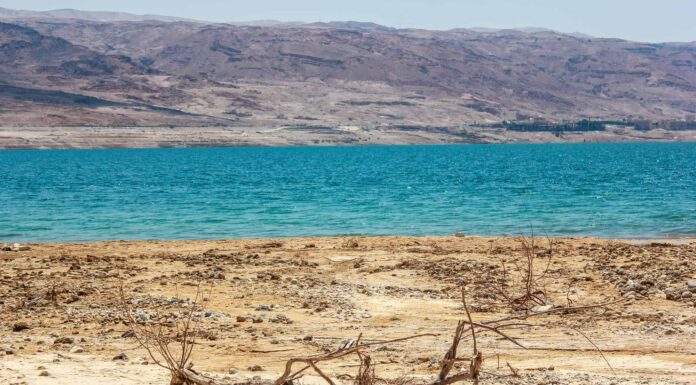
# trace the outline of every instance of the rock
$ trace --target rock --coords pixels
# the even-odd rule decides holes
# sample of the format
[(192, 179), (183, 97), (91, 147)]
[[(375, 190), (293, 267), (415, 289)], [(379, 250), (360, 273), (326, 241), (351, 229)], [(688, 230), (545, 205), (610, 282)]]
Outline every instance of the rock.
[(74, 346), (68, 351), (71, 353), (76, 353), (74, 354), (83, 353), (84, 351), (84, 349), (82, 347), (78, 346)]
[(694, 280), (689, 280), (687, 283), (687, 287), (690, 289), (696, 289), (696, 279), (692, 279)]
[(643, 288), (641, 285), (629, 279), (624, 287), (625, 290), (628, 291), (632, 291), (637, 292), (642, 290)]
[(143, 365), (147, 365), (149, 364), (149, 360), (145, 357), (140, 357), (134, 362), (137, 364)]
[(274, 323), (291, 324), (294, 322), (291, 320), (286, 316), (282, 314), (279, 314), (269, 320), (269, 322)]
[(553, 310), (553, 305), (551, 304), (547, 304), (549, 305), (539, 305), (532, 308), (531, 311), (537, 313), (542, 313), (550, 311), (552, 308)]
[(246, 322), (247, 320), (247, 318), (243, 316), (236, 316), (236, 322)]
[(18, 243), (14, 243), (11, 249), (11, 251), (26, 251), (30, 250), (30, 247), (26, 245), (23, 245)]
[(122, 361), (126, 361), (128, 360), (128, 356), (124, 353), (120, 353), (115, 356), (114, 356), (112, 360), (117, 361), (117, 360)]
[(54, 345), (58, 344), (62, 344), (69, 345), (74, 343), (74, 338), (72, 337), (60, 337), (53, 341)]
[(461, 237), (462, 238), (466, 237), (466, 234), (463, 232), (458, 232), (453, 236), (457, 237)]
[(14, 349), (7, 347), (5, 348), (3, 348), (3, 350), (6, 356), (7, 355), (13, 355), (15, 353)]
[(30, 328), (28, 324), (25, 322), (18, 322), (13, 325), (12, 331), (15, 332), (20, 332), (22, 331)]
[(233, 368), (228, 370), (228, 374), (233, 375), (238, 373), (239, 372), (235, 369)]
[(309, 335), (307, 337), (306, 335), (303, 339), (303, 341), (312, 341), (313, 339), (313, 337)]
[(49, 373), (45, 370), (41, 371), (39, 374), (39, 376), (44, 377), (48, 377), (49, 375)]
[(131, 330), (129, 330), (125, 332), (121, 335), (121, 338), (131, 338), (135, 337), (135, 333)]
[(694, 294), (689, 291), (684, 291), (681, 296), (681, 298), (685, 299), (690, 298), (693, 296), (693, 295)]
[(263, 371), (263, 368), (261, 366), (257, 365), (253, 365), (253, 366), (248, 367), (248, 370), (253, 372), (262, 371)]
[(75, 295), (71, 295), (71, 296), (67, 298), (64, 302), (67, 304), (75, 303), (76, 302), (80, 300), (80, 298), (79, 297)]

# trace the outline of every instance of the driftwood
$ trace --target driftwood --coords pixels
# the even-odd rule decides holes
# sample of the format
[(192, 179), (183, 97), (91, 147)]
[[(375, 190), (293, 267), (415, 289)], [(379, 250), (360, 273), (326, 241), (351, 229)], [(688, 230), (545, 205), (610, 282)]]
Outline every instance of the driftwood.
[[(523, 349), (528, 349), (516, 339), (505, 332), (505, 330), (536, 326), (530, 323), (522, 322), (535, 317), (539, 317), (556, 313), (560, 314), (596, 308), (603, 308), (609, 305), (621, 302), (621, 300), (592, 305), (554, 308), (545, 312), (535, 313), (526, 313), (510, 316), (495, 320), (483, 322), (477, 322), (473, 321), (467, 302), (466, 288), (461, 287), (461, 298), (465, 313), (466, 319), (459, 321), (454, 333), (452, 342), (442, 361), (439, 375), (432, 385), (447, 385), (462, 381), (472, 381), (477, 384), (484, 355), (478, 350), (477, 333), (482, 332), (492, 333)], [(464, 340), (471, 336), (471, 342), (472, 356), (460, 358), (457, 351)], [(455, 363), (462, 361), (470, 361), (469, 370), (450, 375)], [(574, 329), (592, 344), (604, 360), (615, 376), (614, 370), (600, 349), (582, 332)], [(514, 376), (518, 375), (518, 370), (507, 364)]]
[[(284, 373), (273, 384), (278, 385), (290, 384), (295, 380), (302, 376), (305, 371), (310, 368), (321, 377), (330, 385), (335, 385), (332, 379), (323, 372), (317, 365), (318, 363), (342, 358), (352, 354), (356, 354), (361, 362), (356, 381), (365, 381), (368, 375), (374, 377), (374, 370), (372, 366), (370, 357), (364, 351), (369, 348), (380, 345), (385, 345), (412, 339), (428, 336), (437, 336), (433, 334), (420, 334), (391, 340), (361, 343), (361, 334), (357, 340), (352, 340), (342, 346), (338, 349), (330, 353), (306, 357), (297, 357), (289, 359), (286, 363)], [(293, 372), (293, 366), (299, 363), (304, 364), (302, 368)], [(369, 383), (357, 383), (360, 385), (369, 385)]]

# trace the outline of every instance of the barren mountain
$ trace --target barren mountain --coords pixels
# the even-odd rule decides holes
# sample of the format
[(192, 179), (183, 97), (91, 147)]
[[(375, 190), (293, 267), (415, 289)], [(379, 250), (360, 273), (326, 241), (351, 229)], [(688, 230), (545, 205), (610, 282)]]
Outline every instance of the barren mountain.
[(112, 12), (86, 11), (71, 9), (60, 9), (45, 11), (32, 11), (8, 9), (0, 7), (0, 19), (7, 20), (17, 19), (19, 20), (36, 18), (39, 19), (66, 19), (87, 20), (107, 22), (110, 21), (139, 21), (148, 20), (171, 21), (194, 21), (189, 19), (157, 15), (137, 15), (121, 12)]
[(105, 55), (71, 43), (63, 39), (42, 34), (30, 28), (12, 24), (0, 23), (0, 100), (2, 104), (0, 112), (4, 118), (4, 124), (31, 124), (48, 125), (61, 124), (94, 125), (115, 124), (119, 125), (148, 124), (152, 125), (171, 124), (208, 124), (222, 120), (214, 118), (197, 116), (178, 109), (151, 103), (159, 98), (166, 97), (165, 101), (175, 101), (178, 91), (157, 84), (157, 73), (144, 65), (135, 63), (125, 55)]
[[(477, 127), (490, 127), (505, 121), (556, 123), (581, 120), (624, 121), (676, 121), (690, 119), (696, 112), (696, 43), (650, 44), (557, 33), (543, 30), (455, 30), (449, 31), (399, 30), (368, 23), (345, 22), (259, 26), (158, 21), (98, 21), (61, 18), (15, 17), (0, 28), (0, 82), (8, 86), (55, 91), (129, 104), (117, 108), (138, 110), (138, 116), (125, 119), (105, 112), (88, 121), (95, 109), (83, 106), (78, 116), (63, 105), (42, 100), (57, 112), (55, 119), (46, 119), (46, 114), (27, 113), (34, 101), (20, 98), (21, 108), (14, 101), (4, 106), (1, 113), (6, 125), (151, 125), (256, 127), (267, 129), (290, 127), (324, 131), (347, 126), (369, 131), (384, 128), (459, 134), (458, 140), (470, 141)], [(18, 90), (6, 87), (2, 95), (17, 99)], [(467, 138), (461, 138), (462, 127), (467, 128)]]

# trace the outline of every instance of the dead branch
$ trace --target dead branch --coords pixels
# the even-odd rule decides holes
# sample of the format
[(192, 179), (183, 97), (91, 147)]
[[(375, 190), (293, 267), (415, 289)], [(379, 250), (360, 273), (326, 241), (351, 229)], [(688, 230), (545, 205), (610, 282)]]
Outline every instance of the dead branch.
[[(170, 371), (171, 377), (170, 385), (219, 385), (215, 380), (197, 373), (191, 369), (190, 359), (196, 343), (196, 338), (199, 333), (200, 321), (195, 315), (201, 291), (200, 284), (197, 289), (195, 298), (191, 305), (186, 309), (174, 321), (172, 326), (156, 309), (154, 320), (140, 320), (136, 319), (134, 310), (121, 284), (119, 291), (121, 306), (127, 325), (138, 343), (148, 354), (155, 364)], [(173, 346), (174, 343), (178, 344), (178, 348)]]
[[(567, 313), (596, 308), (602, 308), (615, 303), (621, 302), (621, 300), (598, 304), (574, 307), (564, 307), (554, 308), (544, 312), (534, 313), (526, 313), (483, 322), (475, 322), (469, 310), (466, 289), (462, 286), (461, 293), (466, 319), (459, 321), (455, 330), (452, 342), (442, 361), (440, 372), (436, 380), (432, 385), (447, 385), (462, 381), (473, 381), (474, 384), (478, 383), (478, 377), (481, 371), (481, 365), (483, 361), (483, 354), (478, 350), (477, 335), (481, 332), (488, 332), (498, 335), (516, 346), (526, 349), (517, 339), (507, 334), (505, 330), (538, 326), (532, 323), (522, 322), (530, 318), (543, 316), (556, 313)], [(471, 336), (472, 358), (458, 357), (458, 349), (467, 336)], [(454, 366), (458, 361), (470, 361), (469, 370), (452, 375), (449, 374)], [(590, 341), (600, 353), (609, 367), (614, 372), (609, 363), (596, 345)], [(508, 363), (506, 363), (515, 377), (519, 372)], [(535, 282), (534, 276), (529, 276), (531, 281)], [(535, 248), (530, 245), (530, 249)]]
[[(304, 371), (311, 368), (330, 385), (335, 385), (332, 379), (322, 372), (316, 364), (322, 362), (336, 360), (352, 354), (356, 354), (361, 362), (356, 380), (362, 377), (364, 381), (369, 380), (365, 376), (369, 375), (371, 379), (374, 379), (374, 369), (370, 360), (368, 363), (369, 356), (364, 351), (369, 348), (374, 346), (390, 344), (403, 341), (426, 336), (436, 336), (433, 334), (422, 334), (412, 336), (383, 341), (378, 341), (367, 343), (361, 343), (361, 336), (356, 340), (352, 340), (330, 353), (317, 355), (306, 357), (297, 357), (289, 359), (286, 363), (284, 372), (273, 384), (278, 385), (289, 384), (295, 379)], [(298, 363), (304, 364), (303, 368), (293, 373), (293, 366)], [(370, 385), (370, 383), (361, 383), (358, 385)]]
[(574, 331), (578, 333), (586, 339), (595, 349), (600, 355), (603, 359), (612, 372), (615, 377), (618, 377), (616, 373), (601, 349), (585, 334), (581, 331), (577, 329), (571, 329)]
[[(521, 311), (528, 312), (536, 306), (542, 306), (547, 304), (548, 300), (543, 281), (546, 277), (549, 271), (552, 260), (553, 250), (553, 241), (547, 237), (549, 244), (548, 249), (544, 252), (540, 252), (536, 239), (532, 234), (531, 238), (522, 236), (518, 239), (522, 249), (524, 263), (521, 266), (517, 261), (513, 260), (513, 264), (520, 277), (519, 281), (514, 279), (509, 272), (505, 262), (501, 262), (502, 278), (499, 285), (493, 288), (495, 297), (496, 297), (514, 311)], [(539, 272), (537, 266), (537, 261), (540, 255), (548, 255), (548, 260)]]

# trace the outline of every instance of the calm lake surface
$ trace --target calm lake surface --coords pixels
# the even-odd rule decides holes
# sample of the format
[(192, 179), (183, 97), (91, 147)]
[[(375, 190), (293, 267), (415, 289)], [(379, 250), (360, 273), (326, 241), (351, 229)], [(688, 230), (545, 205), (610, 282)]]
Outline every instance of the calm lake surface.
[(493, 235), (529, 233), (570, 236), (589, 235), (620, 238), (671, 237), (696, 236), (696, 143), (643, 143), (631, 144), (460, 145), (442, 146), (149, 149), (25, 151), (0, 151), (0, 241), (83, 241), (125, 239), (195, 239), (363, 234), (368, 235), (448, 235), (462, 231), (468, 234)]

